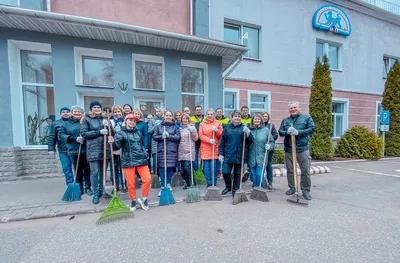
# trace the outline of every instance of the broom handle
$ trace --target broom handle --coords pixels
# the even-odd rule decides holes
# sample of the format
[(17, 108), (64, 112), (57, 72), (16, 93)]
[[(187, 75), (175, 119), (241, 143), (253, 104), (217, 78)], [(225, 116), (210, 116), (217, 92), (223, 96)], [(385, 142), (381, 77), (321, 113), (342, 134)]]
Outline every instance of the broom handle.
[(191, 134), (189, 129), (189, 140), (190, 156), (190, 163), (191, 173), (191, 177), (192, 187), (194, 184), (193, 167), (192, 162), (192, 152), (191, 148), (192, 150), (191, 146), (192, 148), (191, 143)]
[(81, 151), (81, 147), (82, 145), (83, 144), (79, 143), (79, 149), (78, 154), (77, 161), (74, 173), (74, 182), (76, 182), (77, 173), (79, 165)]
[[(164, 138), (164, 174), (165, 180), (164, 187), (167, 187), (167, 169), (166, 165), (167, 167), (166, 162), (166, 138)], [(165, 125), (164, 127), (164, 133), (166, 130)]]
[[(103, 186), (105, 190), (106, 180), (107, 164), (106, 154), (107, 140), (107, 135), (103, 135), (104, 139), (103, 148)], [(105, 124), (103, 128), (106, 129), (106, 128)]]
[[(293, 172), (295, 188), (295, 192), (296, 194), (298, 193), (297, 176), (297, 167), (296, 162), (297, 158), (296, 149), (296, 142), (295, 135), (291, 135), (292, 149), (292, 158)], [(293, 124), (291, 124), (291, 127), (293, 127)]]
[[(113, 178), (114, 194), (116, 194), (116, 189), (117, 191), (116, 184), (116, 177), (115, 173), (114, 158), (113, 144), (112, 143), (108, 143), (110, 144), (110, 150), (112, 170)], [(109, 136), (111, 136), (111, 127), (110, 123), (109, 110), (107, 110), (107, 115), (108, 125), (109, 123), (108, 128)]]
[[(261, 175), (259, 187), (263, 186), (262, 185), (262, 179), (264, 179), (264, 176), (263, 176), (265, 168), (267, 158), (269, 154), (269, 151), (265, 151), (265, 153), (263, 163), (262, 173)], [(269, 130), (267, 141), (267, 144), (269, 144), (270, 140), (271, 133), (272, 127), (272, 123), (271, 121), (271, 126)]]
[[(212, 158), (211, 160), (212, 164), (211, 162), (212, 170), (212, 186), (216, 186), (214, 184), (214, 178), (215, 174), (214, 173), (214, 150), (215, 152), (214, 148), (214, 144), (210, 145), (212, 146)], [(214, 139), (215, 135), (214, 137), (215, 132), (213, 130), (212, 132), (212, 137), (213, 141)]]
[(240, 186), (239, 190), (240, 189), (242, 189), (242, 182), (244, 170), (244, 160), (245, 144), (245, 138), (246, 136), (243, 132), (243, 140), (242, 153), (241, 168)]

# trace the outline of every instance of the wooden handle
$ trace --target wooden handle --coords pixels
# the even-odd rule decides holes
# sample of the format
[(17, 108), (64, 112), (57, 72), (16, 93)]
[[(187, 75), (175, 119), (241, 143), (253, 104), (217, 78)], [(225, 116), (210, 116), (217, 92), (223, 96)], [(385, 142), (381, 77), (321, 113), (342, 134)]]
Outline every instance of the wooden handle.
[[(212, 186), (216, 186), (214, 184), (214, 175), (215, 177), (214, 170), (214, 155), (215, 151), (214, 144), (212, 144), (212, 156), (211, 160), (212, 164), (211, 162), (212, 170)], [(215, 142), (215, 133), (216, 132), (212, 131), (212, 138)]]
[(244, 171), (244, 161), (245, 145), (245, 139), (246, 135), (244, 133), (243, 135), (243, 140), (242, 153), (241, 168), (240, 186), (239, 190), (240, 189), (242, 188), (242, 182)]
[[(293, 172), (295, 188), (296, 193), (298, 192), (297, 177), (297, 167), (296, 160), (297, 162), (296, 145), (296, 140), (295, 135), (291, 135), (292, 151), (292, 158)], [(291, 124), (291, 127), (293, 127), (293, 124)]]
[[(165, 180), (164, 187), (168, 186), (167, 185), (167, 172), (166, 157), (166, 138), (164, 138), (164, 174)], [(165, 125), (164, 127), (164, 133), (166, 130)]]
[[(263, 176), (265, 169), (266, 161), (268, 157), (269, 153), (269, 151), (265, 151), (263, 163), (262, 174), (260, 180), (259, 188), (260, 187), (262, 186), (262, 180), (264, 176)], [(271, 124), (271, 129), (270, 127), (267, 139), (267, 144), (269, 144), (270, 140), (271, 133), (272, 127), (272, 121)]]
[[(110, 150), (111, 160), (113, 179), (114, 192), (115, 194), (117, 189), (116, 182), (115, 168), (114, 161), (114, 154), (113, 147), (112, 143), (108, 143), (110, 144)], [(109, 135), (110, 137), (111, 135), (111, 127), (110, 123), (109, 110), (107, 110), (108, 129)]]
[(80, 142), (79, 145), (80, 143), (79, 148), (78, 154), (77, 161), (74, 173), (74, 182), (76, 182), (77, 170), (78, 172), (80, 158), (81, 152), (81, 148), (82, 144)]
[[(194, 178), (193, 171), (192, 158), (191, 137), (191, 133), (189, 129), (189, 140), (190, 156), (190, 161), (191, 175), (192, 187), (194, 184)], [(183, 170), (183, 167), (182, 168)]]

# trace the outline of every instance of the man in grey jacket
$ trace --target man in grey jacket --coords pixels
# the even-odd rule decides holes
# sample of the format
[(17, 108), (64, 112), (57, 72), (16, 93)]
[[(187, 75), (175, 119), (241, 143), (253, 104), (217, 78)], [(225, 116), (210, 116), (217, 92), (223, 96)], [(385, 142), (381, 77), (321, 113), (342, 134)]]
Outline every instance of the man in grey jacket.
[(299, 110), (299, 102), (293, 101), (288, 104), (290, 116), (282, 120), (282, 122), (279, 131), (280, 136), (284, 137), (285, 162), (287, 169), (287, 177), (289, 189), (286, 193), (288, 195), (293, 195), (295, 192), (293, 169), (297, 169), (297, 167), (293, 167), (291, 135), (295, 135), (296, 139), (296, 145), (297, 161), (299, 164), (301, 172), (301, 189), (306, 200), (311, 200), (310, 190), (311, 186), (311, 178), (310, 173), (311, 159), (309, 151), (309, 138), (315, 130), (315, 125), (310, 115), (301, 114)]

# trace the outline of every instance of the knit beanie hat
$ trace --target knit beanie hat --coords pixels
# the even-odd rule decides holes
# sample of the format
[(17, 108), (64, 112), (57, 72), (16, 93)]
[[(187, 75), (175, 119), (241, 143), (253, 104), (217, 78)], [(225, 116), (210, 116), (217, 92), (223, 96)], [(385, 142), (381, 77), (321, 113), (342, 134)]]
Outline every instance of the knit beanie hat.
[(100, 106), (98, 107), (102, 108), (102, 105), (97, 101), (92, 101), (90, 104), (89, 108), (91, 111), (94, 106)]
[(62, 111), (66, 111), (70, 112), (70, 108), (66, 107), (62, 107), (60, 110), (60, 115)]

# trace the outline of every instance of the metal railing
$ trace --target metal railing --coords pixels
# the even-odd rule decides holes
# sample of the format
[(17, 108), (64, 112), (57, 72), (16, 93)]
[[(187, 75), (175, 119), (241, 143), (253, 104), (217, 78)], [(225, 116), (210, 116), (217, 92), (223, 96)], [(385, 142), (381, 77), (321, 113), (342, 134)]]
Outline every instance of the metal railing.
[(395, 4), (384, 0), (361, 0), (363, 1), (376, 6), (380, 8), (398, 15), (400, 15), (400, 5)]

